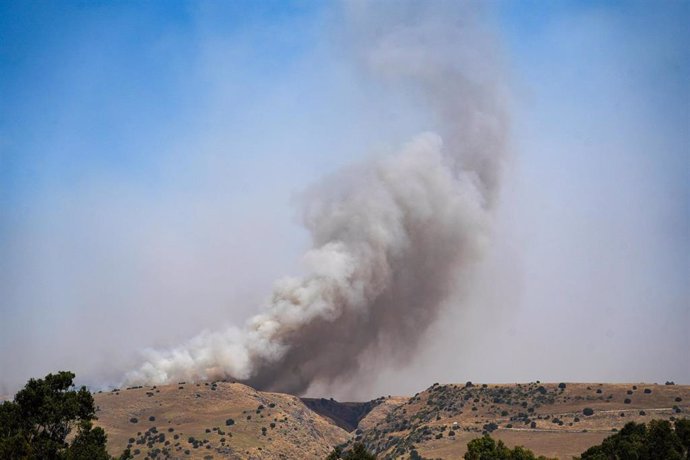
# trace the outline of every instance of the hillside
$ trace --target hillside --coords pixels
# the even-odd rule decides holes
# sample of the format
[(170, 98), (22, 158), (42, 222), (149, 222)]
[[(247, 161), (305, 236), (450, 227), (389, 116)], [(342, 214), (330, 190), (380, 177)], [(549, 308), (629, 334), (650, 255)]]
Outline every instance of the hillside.
[(315, 412), (330, 420), (338, 426), (349, 432), (357, 429), (360, 421), (376, 407), (386, 399), (382, 397), (378, 399), (366, 402), (339, 402), (333, 399), (317, 398), (301, 398), (302, 402), (308, 407)]
[[(136, 458), (182, 458), (323, 459), (335, 445), (361, 440), (381, 458), (408, 458), (413, 449), (426, 458), (457, 459), (464, 454), (467, 442), (487, 431), (510, 446), (524, 445), (538, 454), (569, 459), (596, 444), (629, 421), (647, 422), (653, 418), (687, 417), (690, 410), (690, 385), (628, 384), (546, 384), (538, 383), (501, 385), (437, 384), (411, 397), (380, 398), (366, 403), (342, 403), (329, 399), (302, 399), (284, 394), (260, 392), (239, 383), (217, 382), (127, 389), (94, 395), (98, 406), (98, 424), (108, 431), (111, 454), (119, 453), (130, 443)], [(583, 414), (585, 408), (593, 410), (591, 415)]]
[(111, 454), (118, 454), (130, 444), (135, 459), (152, 458), (186, 458), (200, 459), (217, 458), (244, 459), (265, 459), (323, 458), (331, 451), (333, 446), (346, 441), (350, 437), (347, 432), (309, 409), (297, 397), (285, 394), (260, 392), (239, 383), (215, 382), (217, 383), (185, 384), (127, 389), (94, 395), (99, 419), (96, 424), (104, 428), (108, 434)]
[[(486, 431), (510, 446), (522, 445), (531, 449), (537, 454), (569, 459), (602, 440), (629, 421), (646, 422), (650, 420), (686, 416), (690, 410), (690, 387), (677, 385), (616, 384), (542, 384), (538, 383), (503, 385), (435, 385), (388, 410), (384, 416), (374, 411), (359, 424), (367, 427), (358, 438), (383, 458), (407, 458), (414, 447), (424, 457), (449, 459), (462, 457), (468, 441)], [(587, 408), (592, 409), (592, 416), (582, 413)], [(371, 417), (379, 417), (373, 424)]]

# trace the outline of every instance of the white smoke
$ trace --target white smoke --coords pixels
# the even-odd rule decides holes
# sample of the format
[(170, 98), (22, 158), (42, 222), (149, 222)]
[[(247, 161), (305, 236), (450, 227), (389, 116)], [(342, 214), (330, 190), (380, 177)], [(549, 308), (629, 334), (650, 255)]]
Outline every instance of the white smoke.
[(393, 359), (413, 351), (426, 328), (437, 318), (444, 300), (460, 285), (458, 279), (477, 260), (488, 237), (491, 208), (496, 196), (507, 135), (507, 121), (495, 69), (495, 51), (486, 33), (477, 27), (477, 13), (469, 8), (450, 8), (437, 4), (400, 5), (392, 12), (390, 4), (351, 7), (357, 55), (371, 74), (382, 77), (385, 83), (416, 94), (433, 109), (438, 129), (418, 135), (395, 154), (341, 171), (309, 190), (305, 197), (304, 224), (312, 235), (313, 248), (303, 256), (310, 274), (300, 278), (286, 278), (277, 282), (264, 311), (250, 319), (244, 328), (202, 334), (173, 350), (149, 350), (145, 364), (127, 375), (128, 383), (165, 383), (180, 380), (201, 380), (228, 377), (242, 380), (258, 388), (303, 393), (313, 382), (329, 382), (357, 372), (365, 353), (385, 353)]

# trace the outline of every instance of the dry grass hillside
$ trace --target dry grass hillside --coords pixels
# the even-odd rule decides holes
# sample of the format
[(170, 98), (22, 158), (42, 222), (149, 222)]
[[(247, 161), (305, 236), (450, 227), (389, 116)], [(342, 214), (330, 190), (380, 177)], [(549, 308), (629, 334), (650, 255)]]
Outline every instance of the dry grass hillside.
[(673, 417), (687, 417), (690, 410), (690, 387), (678, 385), (630, 384), (549, 384), (531, 383), (507, 385), (436, 385), (406, 400), (399, 399), (394, 407), (379, 406), (360, 422), (360, 427), (366, 427), (357, 437), (383, 458), (408, 458), (413, 448), (425, 458), (457, 459), (465, 453), (467, 441), (487, 431), (510, 446), (523, 445), (541, 455), (569, 459), (601, 441), (629, 421), (646, 422), (652, 419), (669, 419)]
[(102, 426), (108, 434), (110, 453), (118, 455), (129, 445), (136, 459), (152, 458), (235, 459), (277, 459), (324, 458), (335, 445), (347, 441), (349, 433), (310, 410), (297, 397), (285, 394), (259, 392), (250, 387), (237, 383), (216, 382), (216, 383), (185, 384), (127, 389), (94, 395), (96, 404), (99, 408), (97, 425)]
[(324, 459), (335, 445), (362, 441), (381, 458), (408, 458), (413, 449), (426, 458), (457, 459), (463, 456), (468, 441), (487, 431), (510, 446), (523, 445), (541, 455), (569, 459), (604, 439), (629, 421), (646, 422), (652, 419), (686, 417), (690, 411), (690, 385), (628, 384), (548, 384), (536, 383), (503, 385), (437, 384), (411, 397), (387, 397), (364, 403), (344, 403), (323, 399), (302, 400), (291, 395), (260, 392), (239, 383), (216, 382), (139, 388), (95, 394), (96, 404), (100, 407), (98, 424), (107, 430), (111, 454), (119, 453), (130, 444), (136, 458)]

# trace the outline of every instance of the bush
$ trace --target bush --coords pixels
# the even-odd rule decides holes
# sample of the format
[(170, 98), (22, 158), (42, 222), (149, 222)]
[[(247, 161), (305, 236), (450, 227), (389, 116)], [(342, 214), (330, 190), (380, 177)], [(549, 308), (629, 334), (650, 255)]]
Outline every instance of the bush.
[(676, 420), (674, 425), (664, 420), (653, 420), (647, 425), (630, 422), (619, 432), (605, 439), (600, 445), (589, 448), (581, 456), (581, 460), (595, 460), (612, 458), (667, 459), (683, 459), (690, 446), (690, 421), (684, 420)]
[(642, 391), (646, 394), (650, 394), (652, 391), (651, 389), (647, 388), (646, 388)]
[(631, 399), (627, 398), (625, 400), (624, 398), (624, 402), (625, 404), (629, 404), (631, 403)]
[(225, 421), (226, 426), (231, 426), (235, 424), (235, 421), (231, 418), (230, 418)]
[(559, 389), (564, 389), (566, 388), (566, 384), (564, 383), (559, 383), (558, 386)]
[(131, 417), (129, 421), (134, 424), (138, 423), (138, 419), (135, 417)]
[(593, 409), (589, 408), (584, 408), (583, 411), (583, 415), (588, 416), (594, 415), (592, 414), (594, 413)]
[(155, 416), (151, 416), (147, 419), (152, 422), (156, 420)]
[(496, 423), (490, 422), (492, 423), (485, 424), (483, 427), (484, 430), (490, 433), (494, 431), (498, 428), (498, 425)]

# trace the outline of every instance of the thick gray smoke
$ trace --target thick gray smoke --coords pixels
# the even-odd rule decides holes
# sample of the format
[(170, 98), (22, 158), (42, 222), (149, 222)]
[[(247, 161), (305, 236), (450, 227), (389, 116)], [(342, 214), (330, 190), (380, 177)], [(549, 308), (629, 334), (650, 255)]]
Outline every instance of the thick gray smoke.
[(416, 98), (433, 110), (436, 129), (418, 135), (393, 155), (357, 165), (331, 176), (305, 193), (304, 224), (312, 236), (313, 247), (304, 257), (310, 271), (306, 277), (280, 279), (262, 313), (252, 317), (244, 328), (205, 333), (172, 350), (150, 351), (147, 362), (126, 377), (129, 382), (163, 383), (172, 381), (232, 377), (262, 389), (302, 393), (314, 382), (330, 382), (356, 373), (363, 357), (373, 352), (394, 358), (412, 353), (426, 329), (438, 316), (445, 299), (456, 290), (481, 253), (488, 237), (491, 207), (495, 200), (506, 143), (507, 123), (490, 36), (479, 28), (474, 10), (427, 4), (410, 8), (380, 4), (371, 8), (351, 4), (355, 54), (368, 74), (378, 78), (388, 88), (393, 87)]

